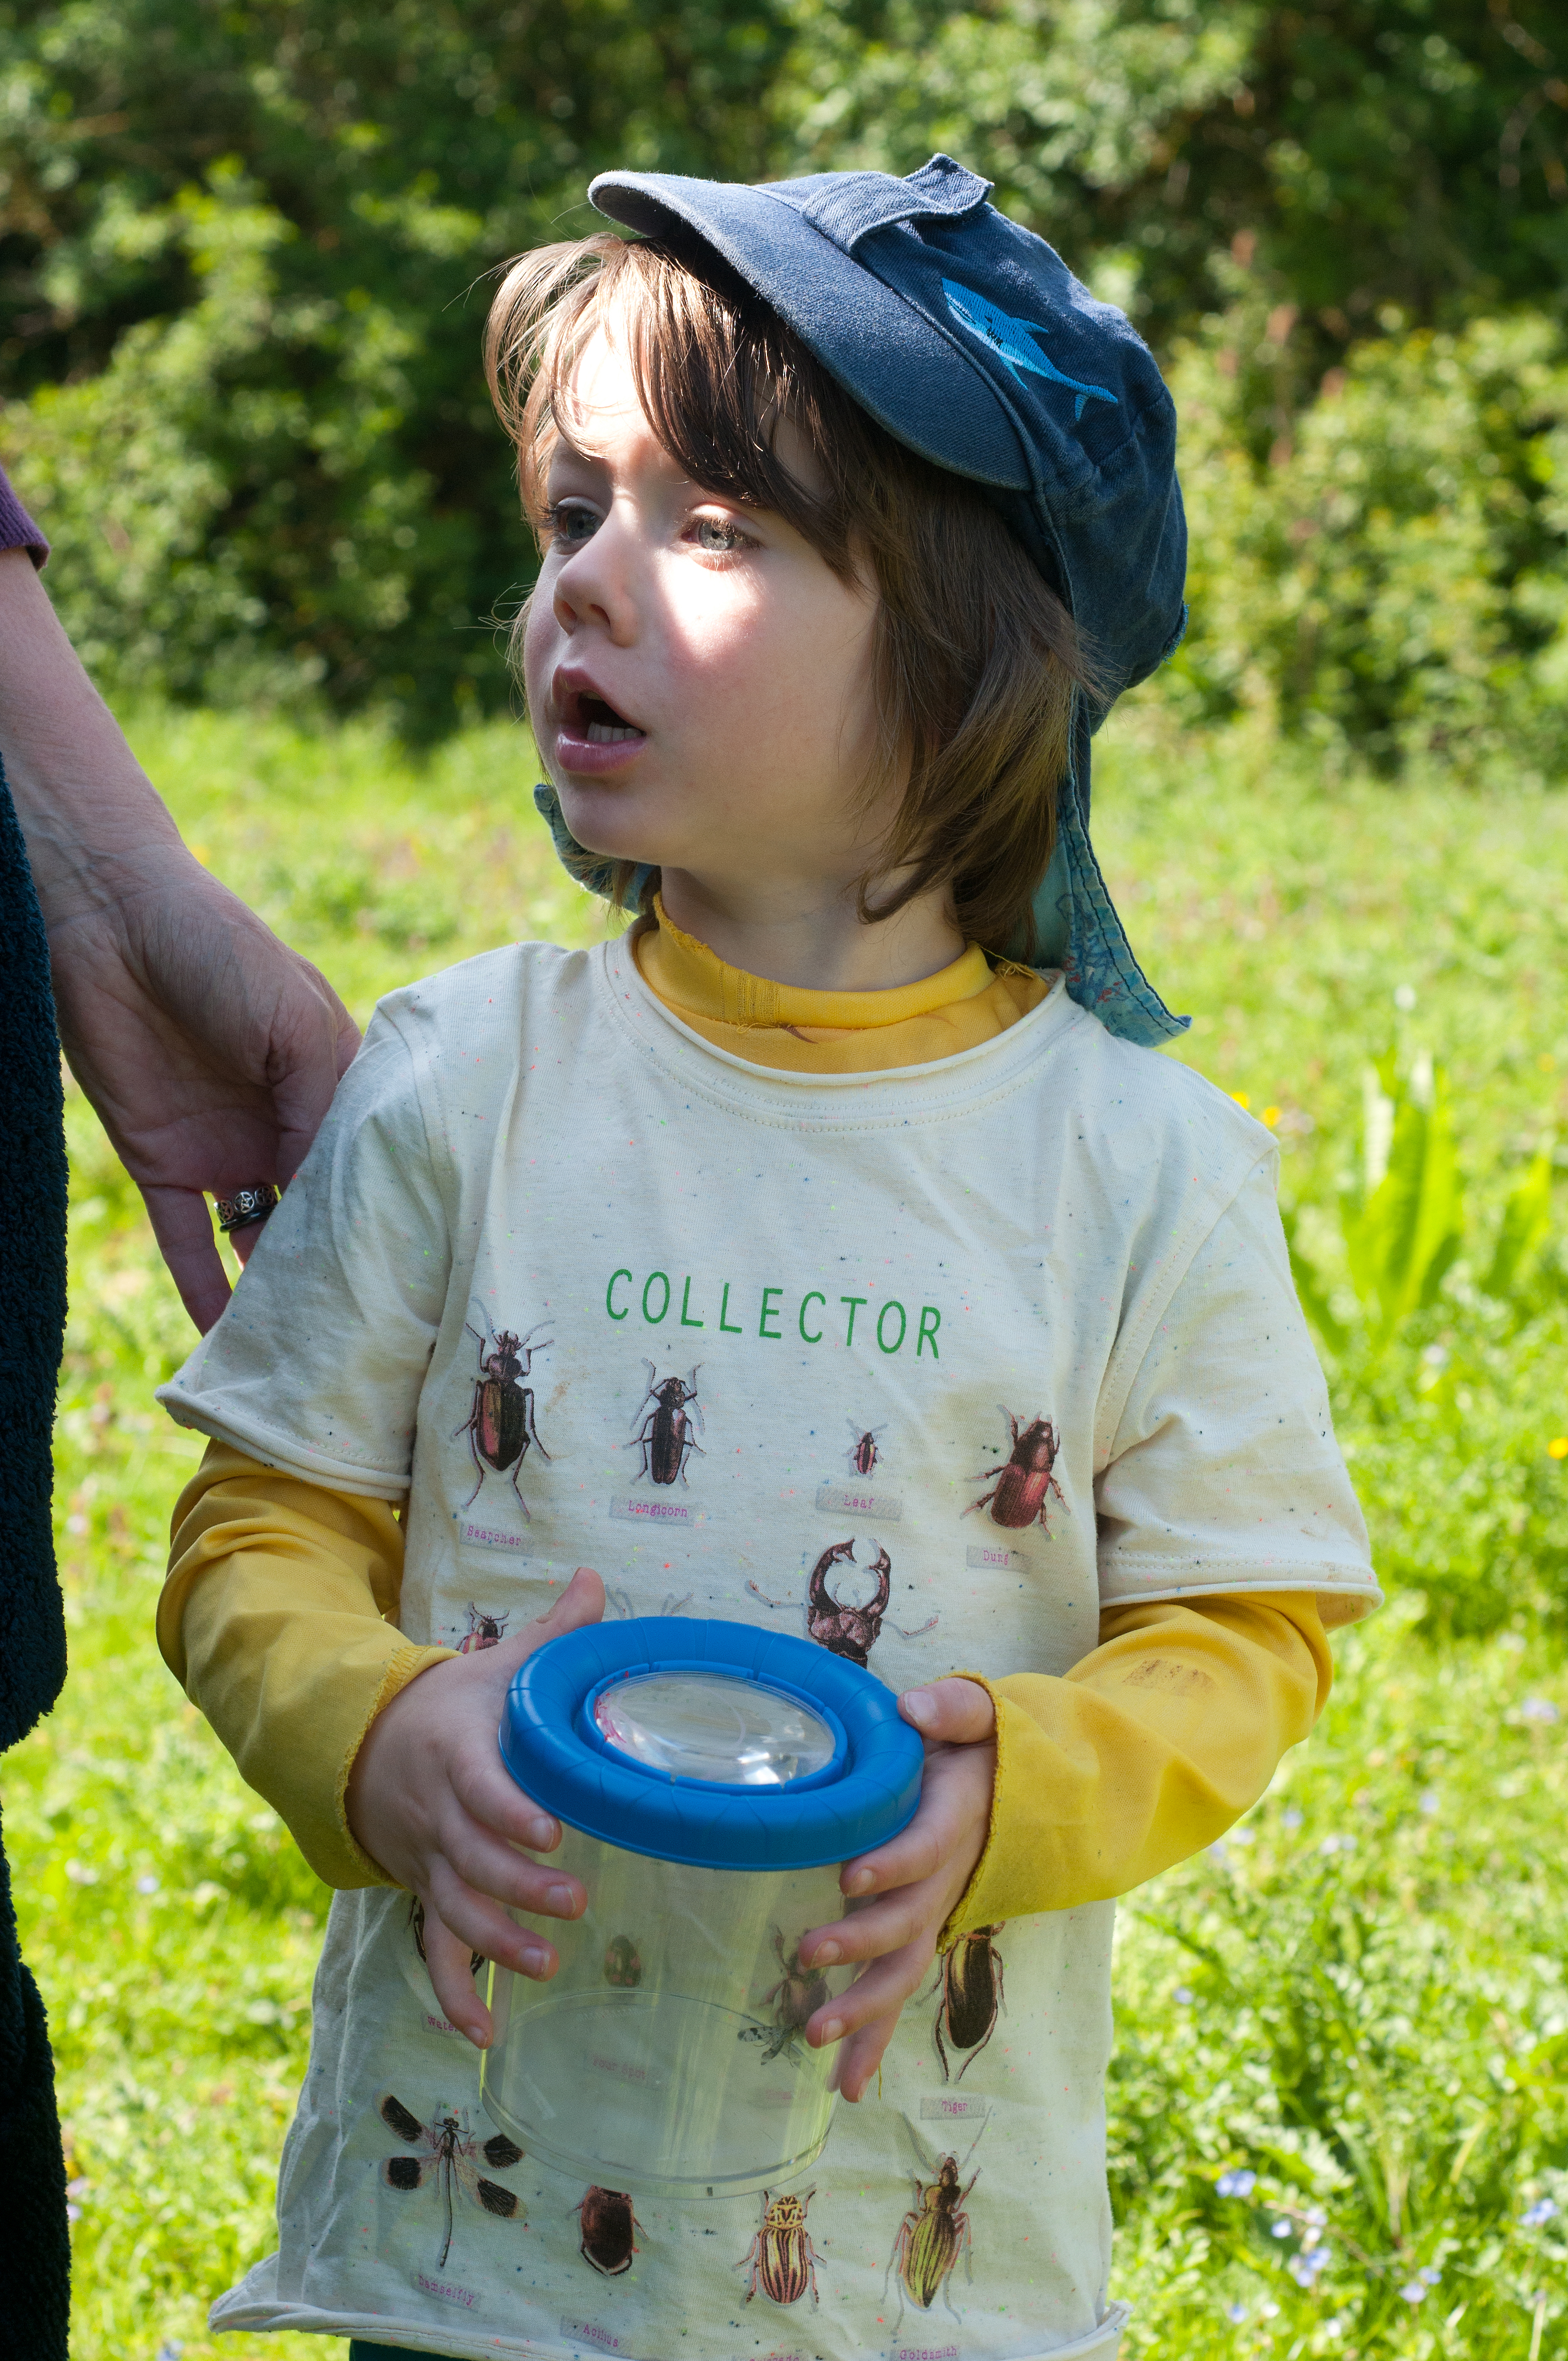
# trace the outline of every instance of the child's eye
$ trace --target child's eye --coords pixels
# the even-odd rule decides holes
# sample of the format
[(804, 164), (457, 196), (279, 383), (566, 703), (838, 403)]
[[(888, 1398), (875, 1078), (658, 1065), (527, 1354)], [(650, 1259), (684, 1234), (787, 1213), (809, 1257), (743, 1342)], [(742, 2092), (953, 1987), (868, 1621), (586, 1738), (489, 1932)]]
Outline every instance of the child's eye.
[(707, 554), (726, 555), (753, 544), (732, 520), (710, 517), (698, 517), (693, 520), (690, 533), (696, 545)]
[(557, 548), (569, 550), (582, 546), (592, 535), (600, 521), (597, 511), (584, 502), (560, 501), (546, 508), (544, 521), (551, 538)]

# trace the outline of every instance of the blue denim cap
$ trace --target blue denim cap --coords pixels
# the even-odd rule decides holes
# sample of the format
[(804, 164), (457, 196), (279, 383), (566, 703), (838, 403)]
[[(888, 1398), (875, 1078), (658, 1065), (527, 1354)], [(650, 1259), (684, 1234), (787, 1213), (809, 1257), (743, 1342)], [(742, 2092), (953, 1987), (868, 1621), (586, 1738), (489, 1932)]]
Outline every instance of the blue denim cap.
[[(1186, 1029), (1143, 976), (1113, 906), (1089, 838), (1091, 738), (1116, 695), (1147, 676), (1180, 640), (1187, 531), (1175, 468), (1176, 411), (1151, 354), (1122, 312), (1094, 298), (1046, 243), (988, 203), (991, 184), (943, 154), (904, 180), (874, 171), (828, 173), (753, 186), (634, 171), (599, 174), (588, 191), (595, 206), (626, 228), (665, 242), (700, 265), (694, 241), (756, 292), (869, 413), (898, 440), (938, 465), (983, 485), (1049, 584), (1069, 608), (1107, 690), (1103, 703), (1077, 694), (1053, 859), (1034, 896), (1035, 965), (1064, 970), (1068, 993), (1120, 1037), (1152, 1045)], [(553, 787), (535, 791), (565, 865), (587, 885), (608, 891), (611, 868), (570, 838)]]

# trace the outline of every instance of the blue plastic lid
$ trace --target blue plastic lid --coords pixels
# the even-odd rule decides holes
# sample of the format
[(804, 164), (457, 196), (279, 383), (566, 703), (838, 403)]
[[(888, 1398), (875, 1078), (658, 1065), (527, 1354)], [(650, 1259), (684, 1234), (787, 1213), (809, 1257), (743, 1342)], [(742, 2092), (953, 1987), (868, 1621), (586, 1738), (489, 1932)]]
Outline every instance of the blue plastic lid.
[[(500, 1724), (500, 1752), (510, 1774), (533, 1800), (570, 1827), (620, 1849), (689, 1865), (752, 1872), (783, 1871), (842, 1862), (888, 1839), (907, 1825), (918, 1806), (924, 1756), (921, 1738), (898, 1714), (895, 1697), (874, 1675), (800, 1639), (734, 1622), (687, 1618), (645, 1618), (586, 1627), (551, 1641), (522, 1665), (511, 1684)], [(732, 1778), (706, 1777), (681, 1766), (720, 1762), (724, 1749), (695, 1733), (661, 1740), (659, 1704), (703, 1697), (705, 1682), (736, 1733)]]

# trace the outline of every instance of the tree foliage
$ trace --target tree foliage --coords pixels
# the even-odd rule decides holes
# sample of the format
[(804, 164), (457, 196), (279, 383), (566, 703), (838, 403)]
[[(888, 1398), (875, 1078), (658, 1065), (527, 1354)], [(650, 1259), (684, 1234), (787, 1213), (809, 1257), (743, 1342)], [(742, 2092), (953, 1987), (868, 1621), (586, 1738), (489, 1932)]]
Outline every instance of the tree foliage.
[(487, 272), (521, 247), (587, 227), (587, 181), (611, 162), (756, 177), (767, 164), (756, 99), (783, 55), (784, 29), (756, 0), (76, 0), (62, 9), (28, 0), (0, 16), (5, 213), (0, 225), (0, 350), (8, 390), (34, 400), (4, 431), (20, 480), (61, 541), (56, 591), (88, 653), (111, 670), (196, 695), (254, 681), (258, 669), (322, 680), (339, 704), (391, 697), (411, 725), (440, 729), (501, 675), (484, 621), (532, 566), (477, 360)]
[[(1187, 665), (1212, 711), (1235, 695), (1237, 580), (1266, 586), (1272, 637), (1245, 664), (1287, 711), (1329, 711), (1334, 730), (1378, 731), (1380, 752), (1442, 741), (1431, 700), (1463, 708), (1458, 738), (1494, 731), (1508, 678), (1552, 641), (1563, 549), (1557, 394), (1556, 337), (1568, 263), (1568, 40), (1545, 0), (1332, 0), (1313, 9), (1245, 0), (0, 0), (0, 445), (57, 539), (56, 597), (102, 673), (195, 697), (318, 680), (336, 704), (389, 703), (411, 732), (437, 732), (504, 684), (487, 624), (532, 567), (477, 365), (486, 274), (522, 246), (587, 227), (587, 181), (609, 163), (738, 177), (868, 163), (905, 172), (941, 146), (995, 179), (999, 199), (1137, 316), (1201, 414), (1186, 465), (1215, 550)], [(1387, 577), (1428, 464), (1464, 472), (1457, 526), (1433, 528), (1430, 603), (1481, 571), (1422, 652), (1392, 626), (1356, 657), (1354, 632), (1398, 601), (1355, 581), (1312, 515), (1394, 536), (1370, 577)], [(1417, 431), (1349, 485), (1344, 432), (1390, 433), (1441, 377), (1455, 426), (1434, 461)], [(1482, 654), (1451, 662), (1462, 615)], [(1477, 665), (1498, 693), (1478, 721)]]

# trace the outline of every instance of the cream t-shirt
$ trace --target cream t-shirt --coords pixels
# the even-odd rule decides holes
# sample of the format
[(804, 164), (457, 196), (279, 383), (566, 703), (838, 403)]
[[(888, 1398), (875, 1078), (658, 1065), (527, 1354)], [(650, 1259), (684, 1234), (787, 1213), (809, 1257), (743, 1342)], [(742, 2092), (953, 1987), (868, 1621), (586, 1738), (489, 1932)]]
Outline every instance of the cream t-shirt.
[[(536, 1615), (577, 1563), (598, 1566), (616, 1611), (718, 1616), (805, 1632), (808, 1585), (829, 1552), (829, 1598), (873, 1606), (869, 1668), (897, 1689), (950, 1669), (1063, 1674), (1095, 1647), (1102, 1604), (1249, 1590), (1317, 1591), (1326, 1622), (1358, 1617), (1378, 1596), (1274, 1210), (1274, 1142), (1222, 1093), (1176, 1062), (1114, 1038), (1059, 989), (995, 1040), (931, 1066), (838, 1077), (763, 1071), (706, 1042), (655, 1000), (620, 942), (587, 954), (527, 944), (471, 961), (385, 1001), (310, 1156), (263, 1235), (228, 1312), (160, 1397), (176, 1418), (313, 1483), (410, 1502), (400, 1624), (414, 1642), (446, 1645)], [(372, 1888), (335, 1897), (317, 1983), (311, 2066), (280, 2174), (280, 2248), (216, 2304), (214, 2325), (345, 2332), (459, 2356), (624, 2354), (647, 2361), (1012, 2361), (1113, 2354), (1123, 2314), (1109, 2301), (1102, 2087), (1110, 2041), (1110, 1904), (1013, 1922), (993, 1941), (1005, 1973), (994, 2033), (953, 2081), (936, 2041), (936, 1989), (906, 2006), (876, 2095), (843, 2107), (803, 2184), (817, 2283), (786, 2306), (747, 2286), (758, 2199), (669, 2200), (633, 2191), (641, 2243), (630, 2271), (605, 2279), (582, 2253), (581, 2186), (531, 2158), (492, 2175), (521, 2201), (507, 2221), (458, 2195), (450, 2249), (437, 2195), (388, 2180), (387, 2093), (428, 2124), (453, 2114), (482, 2145), (476, 2055), (435, 2012), (402, 1894)], [(901, 2231), (948, 2154), (962, 2166), (968, 2238), (925, 2307), (900, 2266)], [(476, 1382), (500, 1330), (523, 1339), (532, 1443), (500, 1472), (475, 1454)], [(1015, 1436), (1047, 1420), (1058, 1442), (1044, 1522), (1014, 1523), (1024, 1495), (1003, 1474)], [(676, 1376), (693, 1405), (679, 1454), (651, 1450), (653, 1394)]]

